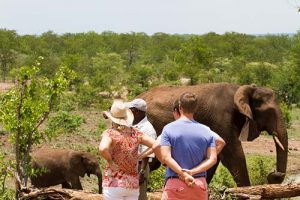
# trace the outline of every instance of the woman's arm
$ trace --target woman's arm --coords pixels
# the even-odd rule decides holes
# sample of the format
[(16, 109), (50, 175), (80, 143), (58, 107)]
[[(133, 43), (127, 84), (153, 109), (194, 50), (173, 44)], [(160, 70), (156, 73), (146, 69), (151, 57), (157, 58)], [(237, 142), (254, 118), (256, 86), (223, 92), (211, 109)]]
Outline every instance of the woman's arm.
[(101, 156), (110, 164), (112, 163), (112, 158), (109, 150), (110, 150), (112, 143), (112, 139), (108, 136), (105, 134), (103, 134), (102, 137), (99, 147), (99, 151)]
[(143, 134), (144, 135), (141, 135), (139, 139), (141, 144), (142, 144), (150, 148), (152, 148), (152, 146), (155, 142), (155, 138), (154, 140), (153, 138)]
[[(154, 149), (155, 149), (160, 146), (160, 140), (155, 140), (154, 144), (143, 152), (139, 155), (139, 160), (144, 158), (147, 157), (153, 153), (154, 153)], [(159, 152), (155, 152), (155, 155), (158, 157), (157, 153)]]

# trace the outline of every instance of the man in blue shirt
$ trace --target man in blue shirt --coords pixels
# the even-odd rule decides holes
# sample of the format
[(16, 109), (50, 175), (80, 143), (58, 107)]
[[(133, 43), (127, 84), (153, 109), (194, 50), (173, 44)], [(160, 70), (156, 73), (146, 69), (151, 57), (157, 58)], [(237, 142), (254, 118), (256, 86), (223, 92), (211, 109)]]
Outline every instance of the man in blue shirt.
[(197, 106), (197, 99), (195, 95), (191, 93), (185, 93), (180, 96), (179, 103), (180, 118), (176, 121), (172, 122), (165, 126), (162, 132), (160, 146), (161, 144), (160, 150), (162, 157), (162, 162), (167, 165), (166, 179), (166, 183), (163, 194), (163, 199), (199, 199), (203, 200), (208, 199), (208, 192), (206, 180), (206, 171), (216, 163), (217, 157), (214, 138), (209, 127), (199, 123), (192, 118)]

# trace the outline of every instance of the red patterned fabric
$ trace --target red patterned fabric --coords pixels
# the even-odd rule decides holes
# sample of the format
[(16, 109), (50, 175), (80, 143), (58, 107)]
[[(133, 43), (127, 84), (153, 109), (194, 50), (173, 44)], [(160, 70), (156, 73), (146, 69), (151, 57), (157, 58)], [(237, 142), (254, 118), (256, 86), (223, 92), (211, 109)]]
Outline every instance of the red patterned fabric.
[(134, 128), (127, 128), (122, 130), (110, 129), (106, 130), (103, 134), (111, 138), (113, 142), (111, 154), (113, 161), (116, 164), (112, 167), (105, 167), (103, 177), (103, 182), (102, 187), (114, 187), (135, 188), (139, 188), (138, 160), (138, 151), (139, 141), (143, 133), (138, 130)]

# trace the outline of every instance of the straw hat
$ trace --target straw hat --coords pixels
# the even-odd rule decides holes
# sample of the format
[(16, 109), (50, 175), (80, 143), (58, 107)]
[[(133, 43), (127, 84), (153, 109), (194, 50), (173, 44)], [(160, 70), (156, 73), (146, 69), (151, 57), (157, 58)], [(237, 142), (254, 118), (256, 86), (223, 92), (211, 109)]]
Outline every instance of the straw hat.
[(117, 124), (122, 125), (129, 127), (132, 126), (132, 125), (134, 118), (133, 114), (130, 109), (126, 108), (125, 105), (122, 100), (114, 100), (114, 101), (109, 112), (108, 111), (104, 111), (104, 114), (113, 122)]

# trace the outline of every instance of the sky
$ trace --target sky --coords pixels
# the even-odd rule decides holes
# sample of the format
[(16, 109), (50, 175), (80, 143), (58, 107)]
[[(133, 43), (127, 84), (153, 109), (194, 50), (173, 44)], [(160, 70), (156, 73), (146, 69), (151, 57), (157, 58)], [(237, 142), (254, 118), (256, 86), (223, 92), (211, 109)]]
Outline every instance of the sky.
[(300, 4), (300, 0), (46, 0), (0, 0), (0, 28), (16, 30), (18, 34), (41, 34), (48, 31), (52, 31), (58, 34), (86, 32), (92, 31), (100, 33), (104, 31), (112, 31), (117, 33), (142, 32), (151, 35), (158, 32), (162, 32), (170, 34), (202, 34), (210, 32), (214, 32), (220, 34), (227, 32), (234, 32), (250, 34), (266, 34), (297, 33), (300, 29), (300, 12), (297, 11)]

